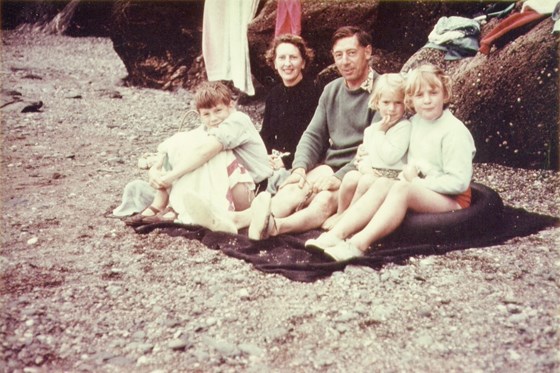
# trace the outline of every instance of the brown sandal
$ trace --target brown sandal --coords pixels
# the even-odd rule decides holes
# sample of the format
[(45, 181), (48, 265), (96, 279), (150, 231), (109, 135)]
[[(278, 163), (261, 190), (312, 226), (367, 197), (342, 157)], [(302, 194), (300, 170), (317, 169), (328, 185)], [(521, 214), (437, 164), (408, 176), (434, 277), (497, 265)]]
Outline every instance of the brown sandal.
[[(178, 215), (172, 208), (168, 206), (164, 209), (160, 211), (155, 215), (151, 216), (144, 216), (142, 220), (142, 224), (151, 224), (165, 222), (173, 222), (177, 219)], [(174, 214), (173, 215), (172, 217), (166, 217), (164, 216), (170, 213)]]
[[(161, 210), (151, 205), (146, 208), (146, 209), (139, 213), (131, 216), (123, 220), (127, 226), (135, 227), (138, 226), (145, 224), (143, 220), (146, 218), (157, 216), (157, 214), (161, 213)], [(143, 213), (148, 210), (153, 211), (153, 215), (148, 215), (150, 216), (143, 215)]]

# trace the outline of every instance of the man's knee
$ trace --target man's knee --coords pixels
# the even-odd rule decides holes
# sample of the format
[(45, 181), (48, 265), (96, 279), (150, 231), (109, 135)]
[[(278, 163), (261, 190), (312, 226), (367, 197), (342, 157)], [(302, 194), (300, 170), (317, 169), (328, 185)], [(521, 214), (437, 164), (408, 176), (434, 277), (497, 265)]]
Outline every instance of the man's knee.
[(312, 202), (312, 206), (317, 212), (325, 217), (325, 219), (331, 215), (335, 212), (337, 206), (337, 202), (336, 193), (331, 191), (322, 191), (316, 195)]

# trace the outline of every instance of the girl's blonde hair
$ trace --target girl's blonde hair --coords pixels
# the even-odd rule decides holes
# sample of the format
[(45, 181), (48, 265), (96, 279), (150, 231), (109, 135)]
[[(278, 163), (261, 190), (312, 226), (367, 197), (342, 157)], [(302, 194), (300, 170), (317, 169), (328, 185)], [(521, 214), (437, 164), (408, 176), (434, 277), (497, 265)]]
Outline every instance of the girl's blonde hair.
[(385, 92), (396, 92), (401, 93), (404, 97), (405, 81), (402, 75), (397, 73), (388, 73), (380, 76), (376, 81), (370, 97), (369, 106), (371, 108), (374, 110), (379, 110), (378, 104), (381, 98), (381, 95)]
[(451, 79), (442, 69), (430, 64), (424, 64), (408, 72), (405, 87), (405, 104), (408, 109), (415, 112), (412, 102), (412, 98), (421, 90), (423, 86), (427, 85), (431, 88), (437, 88), (442, 89), (444, 97), (444, 107), (447, 107), (452, 95), (452, 83)]

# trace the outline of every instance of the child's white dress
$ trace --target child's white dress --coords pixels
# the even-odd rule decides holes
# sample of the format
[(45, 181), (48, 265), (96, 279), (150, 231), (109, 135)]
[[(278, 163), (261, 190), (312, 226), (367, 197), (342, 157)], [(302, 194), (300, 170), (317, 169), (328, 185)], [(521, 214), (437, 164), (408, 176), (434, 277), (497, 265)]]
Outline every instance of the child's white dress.
[[(223, 212), (236, 210), (232, 198), (231, 190), (237, 183), (247, 183), (250, 189), (254, 189), (255, 185), (250, 174), (239, 162), (231, 150), (223, 150), (197, 169), (184, 175), (172, 184), (169, 199), (169, 204), (178, 215), (178, 220), (186, 224), (195, 223), (188, 214), (184, 206), (189, 203), (185, 194), (194, 193), (201, 199), (207, 201), (212, 209)], [(167, 154), (169, 164), (171, 168), (182, 163), (193, 156), (193, 151), (197, 145), (204, 141), (209, 135), (202, 126), (187, 132), (180, 132), (167, 139), (158, 146), (158, 152)]]

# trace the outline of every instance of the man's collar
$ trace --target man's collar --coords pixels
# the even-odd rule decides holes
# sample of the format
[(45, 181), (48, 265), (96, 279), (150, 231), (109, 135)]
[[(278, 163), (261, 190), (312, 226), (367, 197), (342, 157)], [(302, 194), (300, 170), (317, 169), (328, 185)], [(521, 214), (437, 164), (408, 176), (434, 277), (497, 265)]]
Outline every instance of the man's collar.
[(369, 68), (368, 75), (366, 79), (360, 86), (360, 88), (370, 93), (371, 93), (373, 89), (373, 85), (375, 76), (375, 74), (374, 70), (370, 67)]

